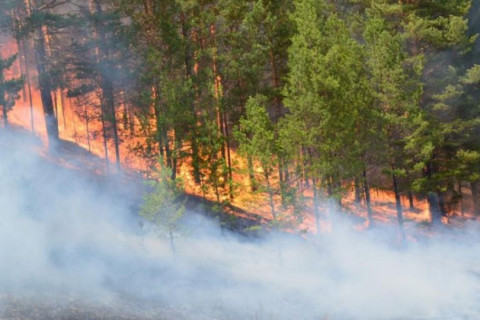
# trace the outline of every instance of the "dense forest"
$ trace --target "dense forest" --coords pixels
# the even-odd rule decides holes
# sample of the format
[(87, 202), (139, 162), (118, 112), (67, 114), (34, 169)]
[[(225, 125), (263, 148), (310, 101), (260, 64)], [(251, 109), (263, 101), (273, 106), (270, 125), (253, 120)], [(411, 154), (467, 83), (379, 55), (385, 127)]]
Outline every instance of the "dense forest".
[(152, 177), (162, 167), (161, 179), (191, 184), (190, 191), (221, 204), (231, 203), (246, 194), (262, 198), (271, 215), (272, 225), (287, 227), (301, 222), (307, 206), (312, 210), (318, 224), (322, 213), (340, 208), (350, 193), (365, 209), (372, 224), (371, 188), (390, 190), (395, 200), (396, 219), (402, 227), (404, 209), (414, 207), (416, 198), (427, 200), (432, 225), (437, 225), (456, 212), (480, 215), (480, 51), (477, 33), (480, 29), (480, 2), (465, 0), (444, 1), (428, 0), (201, 0), (1, 0), (0, 5), (0, 23), (11, 52), (0, 59), (0, 102), (4, 127), (9, 126), (9, 114), (25, 106), (30, 130), (39, 130), (33, 116), (36, 91), (42, 109), (49, 149), (53, 150), (67, 130), (77, 143), (91, 150), (95, 141), (100, 141), (107, 171), (116, 172), (127, 166), (126, 153), (142, 161), (141, 171)]

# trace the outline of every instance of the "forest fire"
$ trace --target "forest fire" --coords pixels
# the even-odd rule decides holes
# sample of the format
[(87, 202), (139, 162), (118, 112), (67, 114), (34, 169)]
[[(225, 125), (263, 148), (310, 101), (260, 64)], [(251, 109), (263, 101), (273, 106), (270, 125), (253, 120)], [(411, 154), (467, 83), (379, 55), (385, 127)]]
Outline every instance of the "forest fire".
[[(89, 105), (81, 104), (79, 99), (71, 98), (67, 97), (67, 92), (58, 90), (53, 93), (56, 114), (59, 124), (59, 133), (61, 139), (75, 143), (97, 156), (105, 159), (108, 154), (109, 160), (108, 165), (114, 168), (114, 163), (116, 162), (114, 148), (110, 141), (107, 142), (107, 150), (105, 150), (104, 142), (100, 133), (102, 124), (94, 114), (88, 115), (95, 112), (90, 110), (99, 101), (88, 101)], [(40, 94), (34, 80), (38, 77), (32, 65), (26, 66), (27, 65), (19, 66), (17, 63), (12, 69), (10, 77), (21, 77), (25, 73), (20, 71), (21, 67), (26, 68), (30, 68), (31, 95), (33, 112), (30, 111), (29, 93), (25, 87), (21, 94), (21, 99), (17, 100), (15, 106), (9, 114), (11, 124), (32, 130), (34, 134), (41, 138), (47, 146), (48, 141), (43, 109)], [(145, 170), (146, 167), (139, 157), (132, 156), (132, 149), (138, 141), (133, 137), (128, 137), (123, 140), (121, 153), (122, 157), (121, 162), (125, 167), (133, 169)], [(18, 47), (13, 39), (4, 39), (0, 51), (3, 58), (8, 57), (18, 53)]]
[[(102, 167), (97, 168), (97, 172), (103, 174), (114, 170), (116, 160), (113, 143), (110, 138), (106, 143), (102, 133), (102, 122), (96, 114), (95, 108), (100, 102), (97, 98), (92, 96), (87, 99), (72, 98), (68, 97), (67, 92), (62, 90), (56, 90), (53, 95), (60, 138), (66, 141), (72, 142), (104, 160), (108, 157)], [(7, 77), (20, 77), (25, 73), (25, 68), (29, 68), (31, 88), (27, 91), (27, 83), (22, 91), (20, 99), (16, 101), (15, 106), (9, 114), (9, 121), (14, 125), (31, 130), (48, 146), (47, 134), (39, 89), (35, 86), (35, 80), (38, 76), (32, 65), (22, 65), (18, 62), (11, 70)], [(145, 139), (137, 136), (134, 132), (139, 125), (134, 118), (133, 124), (125, 124), (120, 127), (121, 142), (119, 146), (121, 158), (120, 162), (124, 169), (132, 169), (148, 174), (151, 169), (152, 161), (142, 157), (134, 151), (135, 147), (145, 143)], [(375, 212), (375, 220), (380, 223), (394, 223), (395, 213), (394, 203), (395, 195), (391, 192), (372, 188), (372, 206)], [(262, 200), (263, 196), (257, 197), (248, 196), (237, 196), (233, 204), (259, 215), (266, 219), (271, 219), (270, 209)], [(405, 218), (410, 221), (425, 222), (430, 220), (431, 214), (426, 200), (415, 199), (414, 209), (404, 211)], [(195, 185), (190, 170), (191, 163), (187, 162), (181, 164), (180, 175), (185, 181), (186, 190), (191, 193), (201, 195), (202, 191)], [(365, 225), (369, 226), (365, 206), (358, 206), (355, 202), (353, 189), (344, 198), (345, 207), (360, 217), (365, 219)], [(2, 57), (7, 57), (18, 53), (18, 47), (15, 40), (11, 38), (4, 38), (0, 50)], [(316, 229), (314, 213), (309, 209), (302, 223), (296, 228), (315, 233)], [(328, 220), (321, 223), (323, 232), (331, 231), (332, 225)], [(237, 164), (243, 161), (233, 150), (232, 155)], [(402, 196), (402, 204), (404, 208), (408, 207), (408, 200), (406, 196)], [(313, 195), (309, 189), (304, 191), (304, 196), (313, 199)], [(119, 108), (118, 114), (129, 112), (125, 106)], [(276, 196), (275, 205), (280, 208), (281, 198)], [(210, 200), (215, 200), (215, 194), (209, 193), (206, 197)], [(31, 95), (33, 113), (30, 107), (29, 99)], [(261, 174), (262, 168), (257, 165), (256, 170)], [(245, 179), (240, 175), (236, 174), (236, 179)], [(467, 194), (464, 202), (469, 203)], [(313, 202), (307, 205), (313, 209)], [(242, 164), (244, 170), (247, 164)], [(448, 224), (448, 218), (443, 222)], [(322, 211), (329, 211), (325, 207)], [(364, 224), (362, 221), (359, 228)]]
[(480, 50), (480, 2), (467, 0), (441, 3), (384, 1), (331, 2), (322, 0), (163, 1), (145, 0), (1, 0), (0, 5), (0, 209), (0, 319), (326, 319), (333, 320), (402, 319), (480, 319), (480, 238), (480, 113), (477, 102), (480, 94), (480, 66), (476, 58)]

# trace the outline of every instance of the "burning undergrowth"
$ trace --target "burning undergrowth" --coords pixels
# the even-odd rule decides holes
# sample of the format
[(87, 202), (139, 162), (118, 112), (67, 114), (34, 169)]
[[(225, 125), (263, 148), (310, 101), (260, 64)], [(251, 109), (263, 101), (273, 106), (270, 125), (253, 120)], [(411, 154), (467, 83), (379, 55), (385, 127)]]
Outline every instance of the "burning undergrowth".
[(0, 140), (0, 319), (283, 319), (478, 319), (480, 312), (477, 301), (480, 296), (480, 248), (475, 224), (455, 233), (439, 235), (425, 241), (398, 246), (391, 245), (394, 231), (383, 228), (358, 233), (341, 217), (331, 217), (334, 231), (317, 237), (302, 238), (291, 235), (272, 235), (259, 239), (246, 239), (222, 230), (213, 222), (191, 212), (185, 220), (185, 235), (176, 239), (177, 252), (172, 254), (168, 244), (154, 232), (140, 226), (140, 220), (134, 211), (133, 187), (116, 182), (98, 185), (79, 171), (59, 167), (36, 155), (23, 145), (28, 142), (1, 131)]

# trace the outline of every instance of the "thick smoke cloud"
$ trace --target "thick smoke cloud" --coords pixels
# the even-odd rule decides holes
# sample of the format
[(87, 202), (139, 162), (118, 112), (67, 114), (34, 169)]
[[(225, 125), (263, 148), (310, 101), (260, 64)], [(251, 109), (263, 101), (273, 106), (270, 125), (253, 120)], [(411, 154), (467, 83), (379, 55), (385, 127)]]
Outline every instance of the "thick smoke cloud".
[(108, 183), (76, 170), (63, 168), (33, 153), (31, 142), (0, 131), (0, 310), (7, 309), (12, 297), (19, 299), (38, 297), (49, 305), (68, 304), (69, 299), (75, 299), (80, 306), (108, 304), (113, 312), (130, 312), (130, 318), (175, 319), (480, 319), (479, 295), (480, 283), (480, 248), (476, 225), (398, 246), (392, 240), (394, 231), (380, 227), (368, 232), (356, 232), (341, 215), (335, 218), (333, 231), (317, 238), (312, 236), (305, 239), (291, 235), (273, 235), (260, 239), (244, 239), (220, 230), (214, 223), (191, 212), (186, 219), (187, 236), (177, 239), (177, 254), (170, 253), (168, 241), (161, 240), (156, 233), (140, 227), (139, 220), (132, 211), (135, 207), (134, 188), (120, 182)]

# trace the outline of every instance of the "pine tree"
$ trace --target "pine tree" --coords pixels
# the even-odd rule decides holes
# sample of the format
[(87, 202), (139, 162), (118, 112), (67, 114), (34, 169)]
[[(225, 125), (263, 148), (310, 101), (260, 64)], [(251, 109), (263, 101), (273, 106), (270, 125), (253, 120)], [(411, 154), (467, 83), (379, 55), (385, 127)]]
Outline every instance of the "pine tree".
[(275, 190), (273, 185), (272, 176), (274, 170), (277, 163), (277, 151), (276, 136), (274, 126), (269, 117), (266, 110), (267, 97), (258, 95), (250, 98), (247, 102), (245, 117), (242, 117), (239, 124), (239, 128), (235, 133), (236, 138), (240, 145), (240, 151), (245, 155), (251, 156), (254, 160), (259, 162), (263, 176), (264, 188), (268, 195), (268, 201), (274, 221), (277, 217), (274, 198)]
[(49, 143), (49, 148), (54, 148), (59, 138), (58, 120), (55, 113), (54, 104), (52, 97), (53, 88), (51, 74), (49, 68), (50, 64), (46, 39), (53, 33), (65, 28), (67, 24), (67, 20), (60, 14), (54, 12), (56, 8), (65, 4), (65, 1), (54, 0), (50, 1), (40, 0), (33, 0), (26, 2), (28, 16), (18, 22), (19, 27), (17, 34), (17, 38), (28, 38), (33, 34), (37, 70), (39, 86), (43, 108)]
[(418, 66), (418, 61), (410, 59), (406, 51), (406, 44), (401, 34), (390, 28), (387, 23), (374, 8), (369, 13), (369, 18), (365, 30), (366, 43), (371, 86), (375, 99), (374, 107), (378, 115), (377, 143), (382, 147), (374, 149), (377, 160), (375, 165), (383, 167), (385, 172), (391, 176), (395, 199), (398, 224), (403, 235), (403, 221), (399, 178), (405, 175), (407, 167), (407, 156), (404, 150), (407, 137), (415, 131), (411, 119), (420, 113), (419, 104), (419, 98), (422, 92), (421, 88), (420, 73), (416, 70), (422, 70), (422, 65)]
[(172, 173), (170, 169), (163, 164), (163, 160), (158, 161), (159, 167), (156, 171), (154, 179), (150, 181), (150, 186), (153, 188), (152, 192), (145, 196), (143, 205), (140, 212), (140, 215), (155, 225), (161, 237), (167, 237), (170, 243), (170, 247), (173, 253), (175, 252), (175, 246), (174, 239), (176, 235), (180, 230), (180, 221), (184, 214), (185, 210), (184, 202), (180, 198), (182, 191), (182, 181), (178, 178), (171, 180)]
[[(297, 1), (293, 16), (298, 32), (292, 37), (292, 45), (289, 50), (289, 72), (285, 89), (285, 104), (290, 112), (285, 118), (292, 124), (287, 127), (294, 129), (291, 136), (297, 136), (296, 142), (304, 147), (308, 156), (308, 174), (313, 180), (314, 194), (318, 197), (319, 193), (316, 189), (321, 180), (329, 197), (340, 202), (342, 194), (345, 190), (341, 182), (355, 177), (361, 167), (361, 150), (358, 138), (358, 128), (362, 113), (366, 110), (368, 90), (363, 63), (362, 47), (352, 38), (344, 22), (334, 14), (324, 16), (328, 8), (320, 3), (312, 1)], [(315, 198), (314, 203), (319, 202)]]
[(12, 109), (15, 104), (15, 102), (19, 97), (19, 91), (23, 88), (24, 82), (23, 78), (15, 78), (7, 80), (5, 76), (6, 75), (6, 71), (10, 68), (17, 58), (17, 56), (15, 55), (5, 59), (0, 59), (0, 105), (2, 108), (3, 115), (4, 127), (8, 127), (8, 112)]

